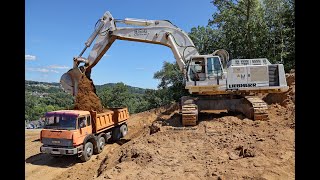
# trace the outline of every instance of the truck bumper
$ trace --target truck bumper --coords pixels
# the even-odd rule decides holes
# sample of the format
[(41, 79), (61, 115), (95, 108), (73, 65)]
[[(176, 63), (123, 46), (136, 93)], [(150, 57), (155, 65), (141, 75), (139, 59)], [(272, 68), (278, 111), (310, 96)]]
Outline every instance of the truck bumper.
[(45, 146), (42, 145), (40, 148), (40, 152), (54, 155), (74, 155), (79, 153), (82, 152), (82, 145), (78, 147), (74, 148), (61, 148)]

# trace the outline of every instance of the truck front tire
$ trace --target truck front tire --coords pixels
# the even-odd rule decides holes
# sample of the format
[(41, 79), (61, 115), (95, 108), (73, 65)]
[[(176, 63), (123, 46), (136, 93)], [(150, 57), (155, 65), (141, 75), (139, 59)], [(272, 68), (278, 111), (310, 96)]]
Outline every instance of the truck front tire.
[(84, 147), (83, 151), (82, 152), (82, 156), (79, 158), (84, 162), (88, 161), (91, 157), (93, 153), (93, 144), (91, 142), (87, 142)]

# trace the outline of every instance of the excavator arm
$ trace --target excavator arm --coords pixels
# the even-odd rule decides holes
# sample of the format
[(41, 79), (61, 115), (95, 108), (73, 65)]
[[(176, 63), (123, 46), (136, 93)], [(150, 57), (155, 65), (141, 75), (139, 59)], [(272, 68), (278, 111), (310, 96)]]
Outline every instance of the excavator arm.
[[(111, 46), (115, 40), (123, 40), (157, 44), (163, 45), (169, 47), (172, 51), (181, 71), (186, 75), (186, 65), (192, 56), (197, 56), (199, 54), (192, 41), (185, 32), (174, 25), (170, 21), (164, 20), (146, 20), (127, 18), (120, 20), (113, 18), (111, 14), (108, 11), (97, 21), (95, 30), (86, 42), (85, 47), (82, 51), (79, 56), (73, 58), (74, 61), (73, 68), (63, 75), (62, 76), (60, 81), (63, 88), (74, 96), (77, 94), (78, 83), (82, 74), (86, 74), (88, 78), (90, 78), (91, 70), (101, 59)], [(83, 54), (95, 39), (95, 43), (87, 58), (82, 57)], [(132, 25), (132, 26), (117, 27), (117, 24), (121, 24)], [(80, 63), (84, 63), (84, 65), (79, 67)]]
[[(173, 53), (178, 65), (186, 80), (185, 88), (194, 96), (187, 96), (181, 97), (181, 103), (182, 125), (195, 125), (198, 119), (198, 113), (203, 110), (220, 110), (237, 111), (243, 113), (247, 117), (253, 119), (267, 119), (267, 104), (258, 97), (249, 95), (254, 92), (275, 93), (286, 92), (289, 88), (286, 83), (284, 68), (282, 64), (271, 64), (266, 58), (246, 59), (233, 59), (229, 61), (229, 55), (227, 51), (222, 49), (216, 50), (212, 54), (200, 55), (188, 35), (169, 21), (163, 20), (150, 20), (132, 19), (128, 18), (120, 20), (113, 18), (108, 10), (97, 22), (95, 30), (86, 42), (85, 46), (80, 55), (74, 58), (73, 68), (66, 73), (62, 75), (60, 82), (64, 90), (70, 93), (74, 96), (77, 94), (79, 80), (84, 74), (89, 78), (93, 67), (98, 63), (111, 46), (115, 40), (123, 40), (156, 44), (164, 45), (170, 48)], [(95, 41), (94, 45), (87, 58), (82, 57), (83, 53)], [(124, 23), (125, 26), (118, 27), (116, 26)], [(84, 63), (84, 65), (79, 64)]]

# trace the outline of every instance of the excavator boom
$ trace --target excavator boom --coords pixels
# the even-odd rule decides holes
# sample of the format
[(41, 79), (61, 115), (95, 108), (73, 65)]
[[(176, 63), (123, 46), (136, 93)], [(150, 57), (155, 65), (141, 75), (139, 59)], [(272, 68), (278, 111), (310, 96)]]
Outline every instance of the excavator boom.
[[(244, 114), (249, 118), (254, 119), (268, 119), (266, 112), (267, 106), (265, 102), (258, 97), (249, 95), (256, 92), (269, 93), (277, 93), (286, 92), (289, 88), (287, 85), (283, 64), (271, 64), (266, 58), (246, 59), (233, 59), (229, 61), (229, 56), (228, 52), (222, 49), (215, 50), (212, 54), (200, 55), (188, 35), (182, 30), (167, 20), (151, 20), (127, 18), (123, 19), (114, 19), (108, 10), (98, 21), (93, 33), (85, 43), (85, 47), (78, 56), (73, 58), (73, 68), (66, 73), (62, 75), (60, 82), (64, 90), (75, 96), (77, 95), (78, 85), (81, 76), (85, 75), (90, 78), (92, 68), (96, 65), (111, 46), (115, 40), (123, 40), (164, 45), (171, 49), (178, 65), (185, 78), (185, 87), (193, 97), (185, 96), (181, 98), (181, 103), (182, 125), (195, 125), (197, 121), (199, 112), (203, 110), (219, 110), (238, 111)], [(81, 56), (94, 41), (96, 41), (87, 58)], [(117, 24), (123, 24), (128, 25), (123, 27), (117, 26)]]
[[(126, 18), (122, 20), (117, 20), (113, 18), (108, 10), (98, 21), (95, 30), (86, 42), (85, 47), (78, 57), (74, 57), (73, 69), (70, 70), (62, 76), (60, 82), (65, 90), (75, 96), (77, 94), (77, 90), (79, 79), (84, 72), (90, 77), (91, 69), (96, 65), (111, 46), (115, 40), (123, 40), (157, 44), (163, 45), (169, 47), (172, 51), (181, 71), (186, 75), (186, 62), (189, 61), (192, 56), (197, 56), (199, 54), (192, 41), (185, 32), (166, 20), (145, 20), (129, 18)], [(85, 50), (91, 45), (95, 39), (95, 43), (88, 57), (88, 58), (81, 57)], [(116, 27), (117, 22), (129, 25), (133, 25), (133, 27)], [(79, 64), (84, 63), (80, 71)]]

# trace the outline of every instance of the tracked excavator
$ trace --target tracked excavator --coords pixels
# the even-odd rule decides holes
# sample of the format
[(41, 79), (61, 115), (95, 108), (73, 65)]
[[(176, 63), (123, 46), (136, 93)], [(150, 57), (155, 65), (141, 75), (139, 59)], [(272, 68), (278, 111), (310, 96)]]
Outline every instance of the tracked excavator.
[[(267, 108), (267, 104), (255, 94), (260, 93), (277, 93), (286, 92), (289, 88), (286, 81), (284, 68), (283, 64), (271, 64), (266, 58), (248, 59), (235, 59), (229, 60), (229, 55), (227, 51), (222, 49), (215, 50), (212, 54), (200, 55), (197, 50), (193, 42), (185, 32), (167, 20), (150, 20), (129, 18), (121, 19), (114, 19), (108, 10), (97, 22), (94, 31), (85, 43), (85, 47), (79, 55), (73, 58), (73, 68), (61, 76), (60, 83), (64, 90), (76, 97), (80, 78), (83, 74), (90, 78), (92, 68), (96, 65), (111, 46), (115, 40), (123, 40), (164, 45), (171, 49), (178, 65), (184, 77), (185, 87), (191, 95), (181, 97), (180, 110), (183, 126), (192, 126), (197, 124), (199, 112), (210, 110), (220, 110), (235, 111), (243, 113), (248, 118), (254, 120), (264, 120), (268, 119)], [(81, 56), (89, 46), (96, 41), (87, 58)]]

